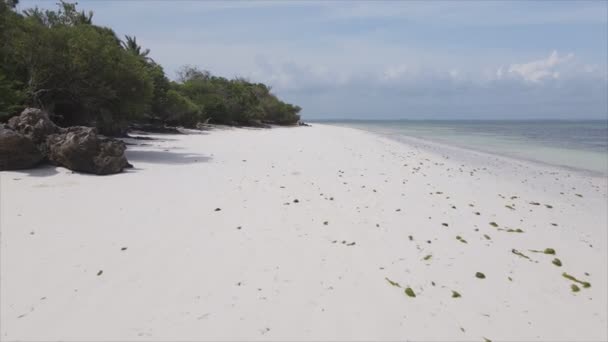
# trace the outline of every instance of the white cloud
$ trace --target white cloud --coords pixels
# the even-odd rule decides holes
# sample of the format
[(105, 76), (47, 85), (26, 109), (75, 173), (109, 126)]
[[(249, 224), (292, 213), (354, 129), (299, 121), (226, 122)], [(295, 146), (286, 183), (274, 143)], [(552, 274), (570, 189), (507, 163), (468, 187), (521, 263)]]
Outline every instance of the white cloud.
[(540, 82), (549, 79), (558, 79), (560, 76), (559, 68), (562, 67), (574, 59), (574, 54), (571, 53), (561, 57), (555, 49), (546, 59), (537, 60), (526, 63), (510, 65), (505, 71), (502, 66), (498, 69), (496, 74), (499, 79), (506, 77), (518, 77), (528, 82)]

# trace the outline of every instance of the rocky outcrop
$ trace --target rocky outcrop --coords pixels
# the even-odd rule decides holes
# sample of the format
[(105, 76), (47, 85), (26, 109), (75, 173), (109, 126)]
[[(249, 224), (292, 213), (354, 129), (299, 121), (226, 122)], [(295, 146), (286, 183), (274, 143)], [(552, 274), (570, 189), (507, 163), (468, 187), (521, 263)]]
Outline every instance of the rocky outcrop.
[(53, 123), (46, 112), (33, 108), (27, 108), (18, 116), (11, 118), (6, 126), (0, 124), (0, 170), (14, 170), (34, 167), (46, 158), (54, 164), (65, 167), (71, 170), (102, 175), (117, 173), (130, 166), (124, 154), (126, 145), (121, 141), (100, 136), (95, 128), (81, 127), (60, 128)]
[(121, 172), (126, 168), (131, 166), (126, 159), (124, 152), (126, 148), (125, 144), (121, 141), (99, 136), (95, 128), (76, 126), (67, 128), (61, 133), (48, 136), (46, 140), (46, 144), (48, 148), (48, 159), (53, 163), (57, 165), (63, 166), (71, 170), (102, 175), (117, 173)]
[(14, 170), (30, 168), (35, 166), (41, 162), (44, 158), (44, 156), (31, 139), (19, 133), (7, 128), (0, 124), (0, 171), (7, 170)]
[(8, 122), (8, 127), (13, 130), (23, 135), (33, 141), (34, 144), (41, 144), (45, 143), (47, 135), (59, 133), (63, 130), (54, 124), (49, 118), (48, 114), (44, 111), (34, 108), (27, 108), (18, 116), (11, 118)]

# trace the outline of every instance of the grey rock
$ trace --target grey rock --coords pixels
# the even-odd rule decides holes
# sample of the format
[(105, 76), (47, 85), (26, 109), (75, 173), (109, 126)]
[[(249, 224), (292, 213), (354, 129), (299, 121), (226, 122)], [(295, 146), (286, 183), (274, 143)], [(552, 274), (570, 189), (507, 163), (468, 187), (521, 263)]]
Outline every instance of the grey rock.
[(0, 124), (0, 171), (5, 170), (13, 170), (30, 168), (41, 162), (44, 158), (44, 156), (36, 146), (32, 140), (21, 134), (5, 127), (6, 126)]
[(49, 118), (48, 113), (39, 109), (33, 108), (26, 108), (20, 115), (12, 118), (8, 121), (8, 127), (30, 139), (31, 139), (35, 145), (44, 144), (48, 135), (60, 133), (63, 129), (54, 124)]
[(128, 162), (124, 153), (126, 146), (122, 141), (104, 137), (97, 134), (96, 128), (77, 126), (66, 128), (62, 133), (51, 135), (47, 137), (48, 155), (49, 160), (53, 163), (67, 168), (71, 170), (87, 173), (102, 175), (118, 173), (131, 166)]

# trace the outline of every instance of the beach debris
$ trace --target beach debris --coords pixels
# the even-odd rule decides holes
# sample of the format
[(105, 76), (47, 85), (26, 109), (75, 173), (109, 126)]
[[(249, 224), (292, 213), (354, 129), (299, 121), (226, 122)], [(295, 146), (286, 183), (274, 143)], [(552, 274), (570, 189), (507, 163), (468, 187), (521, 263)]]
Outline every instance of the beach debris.
[(489, 235), (485, 234), (483, 235), (484, 237), (485, 238), (488, 240), (491, 240), (491, 237)]
[(104, 270), (99, 270), (97, 274), (97, 276), (98, 276), (102, 275), (103, 271)]
[(328, 221), (324, 221), (323, 223), (324, 225), (328, 225)]
[(237, 230), (241, 230), (242, 228), (242, 226), (237, 226), (236, 228)]
[(294, 203), (299, 203), (299, 200), (298, 199), (294, 199), (293, 202)]
[(410, 297), (414, 297), (415, 298), (416, 296), (412, 288), (411, 287), (407, 287), (404, 291), (406, 295)]
[(552, 209), (554, 207), (552, 205), (546, 204), (545, 203), (545, 207), (549, 209)]
[(530, 202), (529, 204), (537, 206), (541, 205), (540, 204), (539, 202)]
[(480, 272), (476, 272), (475, 277), (476, 277), (480, 279), (485, 279), (485, 274), (484, 274)]
[(583, 281), (580, 280), (569, 274), (565, 272), (561, 275), (565, 278), (580, 284), (585, 288), (587, 288), (591, 287), (591, 284), (589, 282)]
[(480, 214), (480, 212), (475, 212), (475, 215), (479, 216)]
[(452, 298), (459, 298), (461, 297), (460, 293), (459, 293), (456, 291), (452, 290)]
[(528, 259), (530, 259), (529, 257), (515, 249), (512, 249), (512, 253), (521, 257)]
[(506, 232), (513, 233), (521, 233), (525, 232), (523, 230), (519, 228), (515, 229), (510, 228), (506, 230)]
[(551, 255), (555, 255), (556, 253), (554, 249), (552, 248), (545, 248), (545, 249), (541, 251), (542, 250), (529, 250), (532, 252), (537, 253), (541, 253)]
[(443, 226), (448, 227), (448, 223), (442, 223)]
[(513, 210), (515, 210), (515, 208), (513, 206), (509, 205), (505, 205), (506, 208)]
[(223, 209), (219, 208), (215, 208), (214, 211), (217, 211), (215, 212), (220, 211)]
[(456, 240), (460, 241), (461, 242), (466, 244), (468, 242), (460, 236), (456, 236)]
[(584, 196), (581, 194), (576, 193), (575, 195), (582, 198)]
[(385, 278), (390, 285), (397, 287), (401, 287), (399, 283), (397, 282), (395, 282), (391, 280), (387, 277), (385, 277)]
[(562, 263), (560, 259), (556, 258), (555, 257), (552, 261), (553, 264), (559, 267), (563, 266), (562, 265)]
[(413, 241), (413, 237), (414, 236), (410, 235), (408, 237), (410, 241)]
[(346, 244), (346, 246), (353, 246), (357, 243), (354, 242), (353, 242)]
[(121, 251), (123, 251), (127, 250), (127, 247), (123, 247), (122, 246)]

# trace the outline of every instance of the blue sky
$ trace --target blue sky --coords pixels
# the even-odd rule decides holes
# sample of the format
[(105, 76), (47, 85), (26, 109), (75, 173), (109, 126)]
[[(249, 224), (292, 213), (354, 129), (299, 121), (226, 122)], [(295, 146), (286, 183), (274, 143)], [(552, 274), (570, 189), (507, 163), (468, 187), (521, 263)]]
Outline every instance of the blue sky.
[[(133, 34), (172, 78), (181, 65), (194, 65), (226, 77), (242, 76), (271, 85), (275, 93), (285, 100), (300, 105), (305, 119), (336, 118), (367, 119), (508, 119), (553, 118), (559, 119), (608, 118), (608, 1), (602, 1), (445, 1), (416, 2), (310, 1), (134, 1), (80, 0), (79, 8), (94, 11), (95, 24), (112, 27), (120, 36)], [(20, 9), (32, 7), (53, 8), (56, 1), (21, 0)]]

